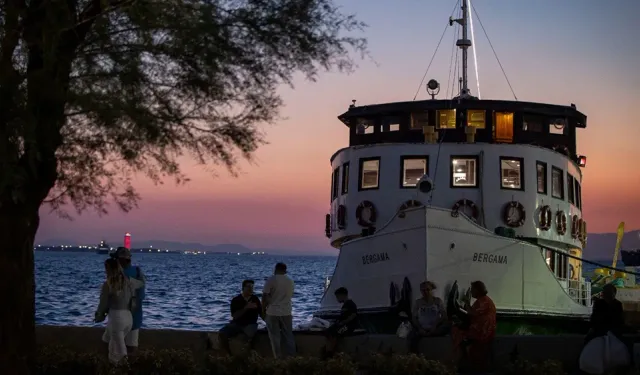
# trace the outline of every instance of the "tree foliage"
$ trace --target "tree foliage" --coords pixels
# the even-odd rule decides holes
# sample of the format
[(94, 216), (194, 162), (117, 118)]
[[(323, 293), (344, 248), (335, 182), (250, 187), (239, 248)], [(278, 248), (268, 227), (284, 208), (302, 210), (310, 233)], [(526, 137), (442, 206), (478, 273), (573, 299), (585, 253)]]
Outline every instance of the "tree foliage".
[(301, 72), (311, 80), (324, 69), (350, 70), (355, 67), (351, 52), (366, 53), (366, 39), (352, 35), (365, 27), (353, 15), (345, 14), (330, 0), (0, 0), (0, 203), (40, 205), (44, 200), (57, 210), (71, 204), (79, 211), (92, 207), (103, 213), (112, 198), (124, 211), (134, 207), (138, 197), (132, 185), (132, 175), (143, 174), (159, 183), (167, 176), (179, 182), (186, 181), (178, 162), (180, 156), (189, 155), (201, 163), (216, 163), (234, 172), (238, 156), (248, 158), (265, 140), (259, 125), (276, 121), (282, 103), (277, 91), (279, 84), (291, 84), (294, 73)]

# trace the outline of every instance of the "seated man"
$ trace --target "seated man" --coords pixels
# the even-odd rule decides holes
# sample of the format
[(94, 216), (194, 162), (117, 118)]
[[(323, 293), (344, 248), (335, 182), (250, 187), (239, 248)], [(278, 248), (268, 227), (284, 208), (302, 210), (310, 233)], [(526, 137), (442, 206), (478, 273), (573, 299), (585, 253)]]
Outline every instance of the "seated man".
[(329, 357), (334, 354), (338, 343), (340, 339), (352, 333), (357, 327), (357, 306), (348, 296), (348, 291), (345, 287), (340, 287), (334, 293), (338, 302), (342, 303), (341, 312), (338, 320), (329, 327), (325, 332), (327, 339), (327, 343), (325, 349), (325, 357)]
[(444, 336), (448, 331), (446, 310), (443, 301), (439, 298), (434, 296), (432, 291), (436, 289), (435, 283), (429, 281), (425, 281), (420, 284), (421, 298), (417, 299), (413, 305), (412, 318), (413, 329), (407, 338), (409, 343), (409, 351), (417, 354), (419, 350), (419, 342), (424, 337)]
[(593, 303), (592, 314), (590, 320), (591, 328), (586, 337), (584, 343), (585, 345), (593, 338), (607, 335), (608, 331), (620, 338), (625, 328), (624, 315), (622, 303), (616, 299), (617, 290), (615, 286), (611, 284), (606, 284), (602, 290), (602, 298), (596, 298)]
[(254, 280), (244, 280), (242, 284), (242, 293), (232, 299), (231, 304), (231, 309), (232, 321), (223, 327), (218, 334), (218, 338), (221, 349), (231, 355), (229, 339), (242, 334), (246, 335), (252, 347), (254, 337), (258, 329), (257, 322), (259, 316), (264, 319), (261, 303), (258, 297), (253, 294), (254, 284)]

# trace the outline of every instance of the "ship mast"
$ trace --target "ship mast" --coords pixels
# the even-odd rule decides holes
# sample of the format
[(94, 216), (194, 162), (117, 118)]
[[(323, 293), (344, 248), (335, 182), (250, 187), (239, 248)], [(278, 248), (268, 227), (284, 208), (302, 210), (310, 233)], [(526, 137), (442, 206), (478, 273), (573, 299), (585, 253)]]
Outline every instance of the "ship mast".
[(450, 17), (449, 23), (451, 27), (455, 22), (461, 25), (462, 32), (461, 39), (457, 40), (456, 44), (462, 51), (462, 70), (461, 87), (458, 99), (465, 98), (471, 98), (475, 99), (475, 97), (471, 96), (468, 84), (468, 48), (472, 46), (472, 42), (468, 37), (468, 30), (469, 12), (467, 0), (461, 0), (462, 18), (458, 19), (454, 19)]

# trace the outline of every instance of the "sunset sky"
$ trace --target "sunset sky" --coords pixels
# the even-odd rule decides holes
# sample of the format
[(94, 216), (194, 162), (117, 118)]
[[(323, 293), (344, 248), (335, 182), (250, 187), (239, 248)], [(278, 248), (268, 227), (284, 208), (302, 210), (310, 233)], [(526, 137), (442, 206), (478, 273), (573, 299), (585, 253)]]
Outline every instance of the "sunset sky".
[[(210, 244), (227, 243), (306, 250), (329, 249), (324, 232), (324, 215), (328, 212), (331, 170), (329, 158), (338, 149), (348, 145), (348, 130), (337, 118), (355, 98), (359, 105), (412, 100), (455, 4), (455, 0), (341, 0), (344, 10), (370, 25), (364, 33), (369, 40), (372, 59), (361, 60), (358, 70), (350, 75), (323, 73), (315, 83), (298, 78), (294, 88), (282, 87), (281, 92), (286, 105), (281, 113), (287, 119), (266, 129), (269, 144), (257, 151), (254, 164), (243, 162), (241, 175), (234, 179), (223, 169), (199, 166), (187, 159), (183, 165), (192, 181), (188, 185), (177, 187), (170, 183), (157, 187), (142, 179), (137, 185), (143, 198), (137, 210), (124, 215), (113, 208), (108, 216), (100, 218), (88, 212), (70, 221), (61, 219), (44, 209), (37, 241), (62, 238), (92, 245), (102, 239), (118, 239), (126, 231), (133, 232), (133, 247), (136, 239), (157, 239)], [(624, 219), (629, 230), (640, 228), (640, 168), (636, 162), (640, 159), (640, 46), (637, 16), (640, 12), (640, 0), (535, 0), (472, 0), (519, 100), (569, 105), (573, 103), (588, 116), (588, 129), (578, 129), (578, 153), (588, 156), (583, 185), (584, 214), (591, 232), (614, 232), (618, 223)], [(474, 19), (482, 99), (514, 99), (478, 21)], [(439, 80), (445, 93), (454, 36), (452, 26), (445, 36), (427, 76)], [(472, 94), (477, 94), (474, 70), (470, 70)], [(424, 88), (420, 88), (419, 100), (427, 98)]]

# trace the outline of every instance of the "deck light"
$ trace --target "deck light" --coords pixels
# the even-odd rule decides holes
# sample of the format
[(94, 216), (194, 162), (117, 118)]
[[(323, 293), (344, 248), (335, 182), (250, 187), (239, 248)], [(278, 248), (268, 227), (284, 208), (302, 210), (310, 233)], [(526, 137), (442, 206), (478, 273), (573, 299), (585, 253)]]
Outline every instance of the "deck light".
[(587, 157), (583, 155), (578, 155), (578, 165), (583, 168), (586, 167)]

